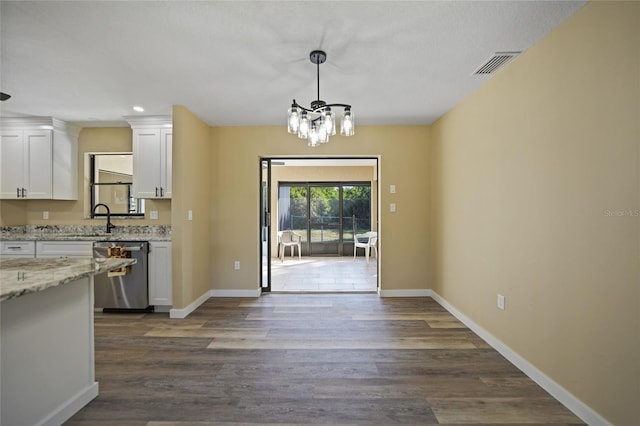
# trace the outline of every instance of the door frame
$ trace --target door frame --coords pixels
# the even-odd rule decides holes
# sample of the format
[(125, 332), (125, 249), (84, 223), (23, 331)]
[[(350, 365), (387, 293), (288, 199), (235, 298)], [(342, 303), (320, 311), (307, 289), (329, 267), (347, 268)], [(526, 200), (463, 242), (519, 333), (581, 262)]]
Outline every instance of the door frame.
[(268, 158), (261, 157), (258, 164), (259, 168), (259, 216), (260, 266), (260, 286), (261, 292), (271, 292), (271, 165), (272, 161)]
[[(376, 224), (379, 236), (382, 228), (381, 217), (381, 189), (380, 182), (381, 156), (375, 155), (333, 156), (267, 155), (259, 157), (259, 183), (260, 193), (258, 202), (259, 206), (259, 221), (260, 261), (262, 265), (260, 276), (260, 287), (263, 292), (271, 292), (271, 261), (272, 229), (273, 215), (271, 211), (272, 199), (271, 194), (273, 185), (271, 173), (271, 166), (288, 160), (317, 161), (329, 161), (333, 160), (340, 161), (375, 161), (373, 181), (377, 184), (371, 188), (371, 197), (375, 195), (376, 211), (375, 218), (372, 214), (371, 221)], [(263, 194), (263, 164), (266, 164), (267, 174), (267, 205), (263, 206), (262, 202)], [(381, 276), (382, 262), (377, 261), (377, 287), (379, 292), (381, 288)], [(268, 218), (266, 244), (263, 243), (263, 225)], [(380, 260), (383, 252), (383, 242), (379, 239), (378, 256)], [(264, 206), (268, 209), (263, 211)]]

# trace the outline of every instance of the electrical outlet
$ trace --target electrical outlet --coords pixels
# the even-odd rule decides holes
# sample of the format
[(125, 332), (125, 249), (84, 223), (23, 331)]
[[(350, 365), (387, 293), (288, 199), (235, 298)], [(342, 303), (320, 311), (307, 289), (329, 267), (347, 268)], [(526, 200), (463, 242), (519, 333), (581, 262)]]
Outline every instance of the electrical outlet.
[(497, 297), (497, 307), (502, 310), (505, 310), (505, 296), (498, 294)]
[(43, 211), (43, 220), (48, 220), (49, 218), (49, 212), (47, 211)]
[(390, 206), (390, 212), (396, 212), (396, 205), (395, 203), (391, 203)]
[(150, 211), (150, 219), (153, 220), (157, 220), (158, 218), (158, 211)]
[(240, 270), (240, 261), (235, 261), (234, 264), (234, 269), (236, 270)]
[(188, 210), (188, 220), (191, 221), (193, 220), (193, 214), (192, 210)]
[(390, 185), (390, 192), (391, 194), (395, 194), (396, 192), (396, 185), (392, 185), (394, 184)]

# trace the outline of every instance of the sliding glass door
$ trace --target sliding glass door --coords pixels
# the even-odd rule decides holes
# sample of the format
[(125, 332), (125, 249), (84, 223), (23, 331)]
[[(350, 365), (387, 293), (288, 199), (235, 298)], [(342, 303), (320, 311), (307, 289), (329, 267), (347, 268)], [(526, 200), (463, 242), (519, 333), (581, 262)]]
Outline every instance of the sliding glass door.
[(341, 199), (341, 186), (327, 184), (325, 185), (309, 185), (309, 255), (313, 256), (318, 255), (341, 255), (342, 230)]
[(331, 183), (280, 183), (278, 194), (278, 220), (279, 230), (293, 229), (302, 237), (302, 255), (318, 256), (325, 255), (332, 256), (353, 255), (353, 233), (368, 232), (371, 228), (371, 184), (367, 182)]
[(353, 256), (353, 245), (354, 235), (361, 234), (372, 230), (371, 211), (372, 213), (371, 189), (371, 185), (344, 185), (342, 189), (343, 197), (343, 242), (344, 251)]

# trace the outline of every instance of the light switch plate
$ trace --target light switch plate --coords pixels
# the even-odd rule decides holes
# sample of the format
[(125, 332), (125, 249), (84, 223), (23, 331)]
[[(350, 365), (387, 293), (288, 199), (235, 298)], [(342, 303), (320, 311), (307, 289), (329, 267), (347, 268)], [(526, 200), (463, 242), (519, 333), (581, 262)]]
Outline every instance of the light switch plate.
[(396, 192), (396, 186), (392, 184), (391, 186), (390, 184), (390, 192), (391, 194), (395, 194)]
[(391, 203), (390, 206), (390, 212), (396, 212), (396, 205), (395, 203)]
[(193, 220), (193, 214), (192, 210), (188, 210), (188, 220), (191, 220), (189, 221)]
[(49, 218), (49, 212), (47, 211), (43, 211), (43, 220), (48, 220)]

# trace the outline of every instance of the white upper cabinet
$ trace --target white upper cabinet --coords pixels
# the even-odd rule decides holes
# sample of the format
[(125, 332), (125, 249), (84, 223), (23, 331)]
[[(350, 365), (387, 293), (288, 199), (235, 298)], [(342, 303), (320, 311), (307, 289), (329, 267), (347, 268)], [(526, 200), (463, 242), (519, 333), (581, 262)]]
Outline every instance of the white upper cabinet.
[(170, 199), (172, 195), (172, 124), (171, 117), (159, 116), (149, 116), (147, 117), (125, 117), (129, 122), (132, 128), (133, 138), (133, 194), (134, 198), (155, 199)]
[(0, 145), (0, 199), (50, 199), (73, 200), (78, 199), (77, 186), (77, 150), (79, 129), (58, 120), (47, 117), (35, 118), (3, 118)]

